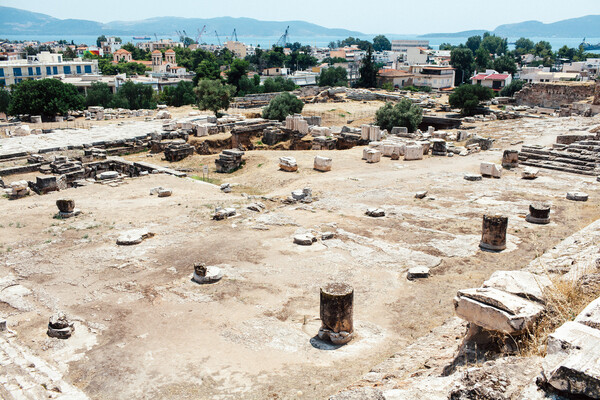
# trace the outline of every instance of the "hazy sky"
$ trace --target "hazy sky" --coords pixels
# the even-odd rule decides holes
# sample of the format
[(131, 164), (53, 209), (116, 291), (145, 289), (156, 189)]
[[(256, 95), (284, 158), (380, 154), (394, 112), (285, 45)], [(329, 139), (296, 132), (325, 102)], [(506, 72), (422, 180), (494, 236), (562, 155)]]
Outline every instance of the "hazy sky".
[(211, 1), (185, 0), (166, 1), (162, 0), (105, 0), (101, 1), (73, 0), (0, 0), (0, 5), (25, 9), (50, 15), (59, 18), (76, 18), (106, 22), (116, 20), (137, 20), (161, 16), (173, 16), (206, 18), (228, 16), (280, 21), (291, 20), (303, 20), (331, 28), (343, 28), (369, 33), (420, 34), (434, 32), (453, 32), (472, 29), (495, 29), (499, 24), (536, 20), (547, 22), (593, 14), (600, 14), (600, 0), (502, 0), (498, 1), (480, 0), (360, 0), (333, 1), (327, 0), (215, 0)]

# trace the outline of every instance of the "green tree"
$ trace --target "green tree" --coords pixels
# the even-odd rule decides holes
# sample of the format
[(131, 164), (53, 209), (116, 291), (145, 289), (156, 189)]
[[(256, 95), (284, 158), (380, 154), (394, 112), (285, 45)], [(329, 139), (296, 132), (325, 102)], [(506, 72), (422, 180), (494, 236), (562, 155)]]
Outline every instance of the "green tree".
[(467, 39), (466, 43), (466, 47), (470, 49), (473, 54), (480, 48), (482, 40), (481, 36), (477, 35), (476, 36), (472, 36)]
[(502, 55), (507, 53), (508, 49), (508, 41), (505, 39), (487, 32), (483, 34), (483, 39), (481, 43), (481, 47), (485, 48), (489, 53), (497, 55)]
[(532, 52), (535, 46), (534, 42), (529, 39), (522, 37), (516, 41), (515, 44), (515, 51), (517, 55), (521, 56)]
[(118, 108), (139, 109), (152, 109), (156, 108), (156, 102), (154, 98), (154, 91), (151, 86), (140, 83), (136, 84), (128, 80), (119, 88), (110, 107)]
[(66, 60), (71, 60), (77, 57), (76, 53), (75, 53), (71, 47), (66, 47), (65, 51), (63, 53), (63, 59)]
[(453, 50), (456, 46), (453, 45), (449, 43), (443, 43), (439, 45), (439, 50)]
[(217, 80), (221, 78), (219, 65), (213, 60), (206, 59), (201, 62), (195, 70), (196, 75), (193, 80), (193, 84), (197, 85), (198, 81), (202, 79)]
[(404, 99), (394, 105), (392, 103), (388, 102), (376, 111), (376, 123), (380, 128), (389, 130), (390, 132), (393, 127), (406, 127), (410, 132), (414, 132), (422, 121), (422, 109), (413, 103), (408, 99)]
[(482, 46), (476, 51), (475, 56), (475, 63), (478, 70), (484, 70), (491, 67), (492, 65), (492, 60), (489, 53), (487, 49)]
[(460, 108), (463, 115), (474, 115), (478, 108), (481, 101), (489, 100), (494, 97), (494, 92), (489, 88), (479, 85), (475, 85), (463, 84), (454, 90), (452, 94), (449, 97), (449, 103), (452, 108)]
[(451, 58), (450, 63), (455, 70), (455, 85), (458, 86), (463, 83), (468, 81), (471, 77), (473, 73), (475, 68), (473, 52), (468, 48), (456, 48), (451, 51)]
[(341, 67), (330, 67), (322, 70), (317, 78), (317, 86), (333, 86), (335, 87), (340, 86), (347, 86), (348, 84), (347, 72), (345, 68)]
[(391, 42), (383, 35), (379, 35), (373, 38), (373, 47), (375, 51), (378, 51), (391, 50)]
[(26, 80), (12, 87), (11, 99), (8, 111), (11, 115), (29, 114), (30, 115), (41, 115), (44, 120), (48, 120), (57, 115), (65, 115), (72, 110), (79, 110), (83, 108), (84, 98), (78, 92), (76, 87), (71, 84), (67, 84), (55, 79), (43, 79), (39, 80)]
[(229, 71), (227, 71), (227, 82), (235, 86), (237, 91), (239, 88), (239, 82), (242, 76), (246, 76), (248, 72), (249, 62), (245, 60), (235, 59), (231, 64)]
[(96, 41), (96, 45), (97, 47), (101, 47), (101, 43), (107, 41), (107, 39), (105, 35), (102, 35), (98, 37)]
[(300, 99), (288, 92), (285, 92), (278, 95), (270, 101), (269, 105), (263, 109), (262, 117), (266, 119), (283, 121), (288, 115), (292, 115), (296, 113), (300, 113), (302, 111), (304, 104)]
[(373, 55), (372, 57), (373, 50), (370, 45), (367, 50), (366, 54), (362, 61), (359, 71), (360, 76), (357, 82), (357, 87), (370, 88), (376, 87), (377, 71), (373, 61)]
[(202, 110), (210, 110), (214, 112), (216, 116), (219, 116), (219, 109), (227, 110), (229, 107), (231, 97), (236, 93), (236, 87), (231, 85), (225, 85), (219, 80), (208, 80), (200, 80), (197, 86), (194, 90), (196, 94), (198, 107)]
[(11, 95), (9, 91), (3, 88), (0, 88), (0, 113), (2, 113), (6, 114), (8, 111), (11, 99)]
[(167, 87), (161, 92), (159, 96), (159, 100), (165, 104), (172, 106), (178, 107), (191, 104), (195, 104), (196, 100), (194, 91), (194, 87), (192, 83), (188, 81), (181, 81), (175, 86)]
[(96, 106), (109, 107), (113, 99), (113, 93), (110, 87), (106, 83), (100, 82), (94, 82), (87, 91), (87, 94), (85, 100), (85, 107)]
[(565, 45), (559, 49), (557, 54), (558, 58), (563, 59), (567, 59), (565, 60), (571, 61), (575, 58), (576, 52), (577, 51), (573, 48), (569, 48), (569, 47)]
[(501, 90), (500, 95), (506, 97), (512, 97), (514, 94), (522, 89), (525, 83), (524, 81), (520, 80), (513, 80), (510, 84), (506, 86)]
[(517, 66), (514, 60), (510, 55), (504, 55), (497, 58), (493, 61), (493, 66), (495, 71), (502, 72), (507, 72), (514, 75), (517, 71)]

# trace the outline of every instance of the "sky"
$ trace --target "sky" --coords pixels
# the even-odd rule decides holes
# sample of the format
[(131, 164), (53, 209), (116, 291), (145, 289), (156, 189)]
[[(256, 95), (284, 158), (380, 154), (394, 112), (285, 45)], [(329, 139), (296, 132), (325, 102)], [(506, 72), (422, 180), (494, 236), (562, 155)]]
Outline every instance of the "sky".
[(105, 0), (101, 2), (84, 0), (29, 0), (25, 3), (21, 0), (0, 0), (0, 6), (13, 7), (46, 14), (62, 19), (73, 18), (107, 22), (117, 20), (135, 20), (163, 16), (207, 18), (226, 16), (251, 18), (273, 21), (301, 20), (332, 28), (342, 28), (368, 33), (419, 34), (438, 32), (455, 32), (474, 29), (492, 30), (502, 24), (536, 20), (546, 23), (593, 14), (600, 14), (600, 0), (504, 0), (498, 1), (478, 0), (379, 0), (373, 3), (368, 0), (298, 0), (294, 1), (276, 0), (223, 0), (219, 1), (189, 0), (166, 1), (162, 0)]

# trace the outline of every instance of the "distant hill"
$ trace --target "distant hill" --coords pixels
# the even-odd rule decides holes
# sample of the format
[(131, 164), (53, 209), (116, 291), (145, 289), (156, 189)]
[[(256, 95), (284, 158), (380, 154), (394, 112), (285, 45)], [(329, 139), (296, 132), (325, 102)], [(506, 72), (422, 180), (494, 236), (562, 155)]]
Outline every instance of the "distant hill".
[(333, 29), (302, 21), (262, 21), (249, 18), (241, 18), (223, 17), (206, 19), (198, 18), (166, 17), (153, 18), (139, 21), (114, 21), (105, 24), (89, 20), (67, 19), (62, 20), (48, 15), (7, 7), (0, 7), (0, 35), (24, 35), (28, 34), (69, 36), (70, 35), (120, 35), (124, 36), (137, 35), (172, 35), (177, 31), (186, 31), (190, 37), (194, 38), (198, 30), (207, 25), (206, 33), (211, 34), (216, 30), (220, 35), (230, 36), (234, 28), (239, 36), (250, 37), (281, 36), (288, 25), (292, 40), (296, 37), (325, 36), (365, 36), (362, 33), (343, 29)]
[[(568, 19), (548, 24), (537, 21), (527, 21), (519, 23), (500, 25), (494, 30), (490, 32), (500, 36), (511, 37), (554, 37), (571, 38), (600, 37), (600, 15), (589, 15), (584, 17)], [(475, 30), (453, 33), (439, 33), (423, 35), (420, 37), (467, 37), (475, 35), (480, 35), (487, 30)]]

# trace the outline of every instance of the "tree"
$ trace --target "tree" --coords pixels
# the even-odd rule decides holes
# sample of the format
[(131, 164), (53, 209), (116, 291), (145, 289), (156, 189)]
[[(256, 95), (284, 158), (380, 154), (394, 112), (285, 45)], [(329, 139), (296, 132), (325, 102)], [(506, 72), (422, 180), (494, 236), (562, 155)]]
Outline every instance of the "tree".
[(439, 50), (452, 50), (456, 47), (449, 43), (441, 43), (439, 46)]
[(41, 115), (45, 121), (57, 115), (65, 115), (72, 110), (79, 110), (83, 108), (84, 98), (78, 92), (76, 87), (71, 84), (67, 84), (55, 79), (43, 79), (39, 80), (25, 80), (12, 87), (11, 99), (8, 111), (11, 115), (29, 114), (30, 115)]
[(366, 54), (362, 61), (359, 71), (360, 76), (357, 82), (357, 87), (370, 88), (376, 87), (377, 71), (374, 64), (372, 55), (373, 51), (372, 47), (370, 45)]
[(239, 88), (239, 82), (242, 76), (246, 76), (248, 72), (249, 62), (244, 60), (239, 59), (235, 59), (231, 64), (230, 69), (227, 73), (227, 82), (235, 86), (237, 91)]
[(534, 47), (534, 42), (529, 39), (522, 37), (516, 41), (515, 44), (515, 50), (516, 54), (520, 56), (526, 54), (530, 53), (533, 51)]
[(503, 56), (496, 58), (493, 63), (494, 69), (499, 72), (507, 72), (514, 75), (517, 71), (517, 66), (513, 58), (507, 55), (503, 55)]
[(101, 43), (107, 41), (107, 39), (105, 35), (102, 35), (98, 37), (96, 41), (96, 45), (97, 47), (101, 47)]
[(192, 83), (188, 81), (181, 81), (175, 86), (167, 87), (161, 92), (159, 96), (159, 100), (163, 103), (168, 105), (178, 107), (191, 104), (195, 104), (196, 100), (194, 91), (194, 87)]
[(3, 88), (0, 88), (0, 113), (2, 113), (6, 114), (8, 111), (11, 99), (11, 96), (9, 91)]
[(474, 65), (474, 59), (473, 52), (468, 48), (456, 48), (451, 51), (451, 58), (450, 63), (452, 67), (456, 69), (455, 76), (455, 85), (458, 86), (463, 83), (468, 81), (471, 77), (475, 68)]
[(482, 46), (476, 51), (475, 56), (475, 63), (478, 70), (484, 70), (491, 67), (492, 65), (492, 60), (490, 56), (490, 54), (487, 49)]
[(317, 86), (333, 86), (335, 87), (340, 86), (347, 86), (348, 84), (347, 72), (345, 68), (341, 67), (330, 67), (322, 70), (317, 78)]
[(480, 48), (481, 44), (482, 41), (481, 36), (477, 35), (476, 36), (472, 36), (467, 39), (466, 43), (466, 47), (468, 48), (474, 53)]
[(66, 60), (71, 60), (77, 57), (76, 53), (75, 53), (71, 47), (66, 47), (65, 51), (63, 53), (63, 59)]
[(278, 95), (270, 101), (268, 106), (263, 109), (262, 117), (266, 119), (283, 121), (288, 115), (293, 115), (302, 111), (304, 104), (301, 100), (288, 92), (286, 92)]
[(236, 87), (231, 85), (225, 85), (219, 80), (208, 80), (200, 80), (197, 86), (194, 90), (196, 94), (198, 107), (202, 110), (210, 110), (214, 112), (216, 116), (219, 116), (219, 109), (227, 110), (229, 107), (231, 97), (236, 93)]
[(481, 47), (485, 48), (489, 53), (497, 55), (502, 55), (507, 53), (508, 49), (508, 44), (507, 40), (498, 36), (485, 32), (481, 43)]
[(193, 84), (197, 85), (198, 81), (202, 79), (217, 80), (221, 78), (220, 70), (219, 66), (215, 61), (206, 59), (200, 62), (199, 66), (195, 70), (196, 75), (193, 80)]
[(522, 89), (525, 83), (524, 81), (520, 80), (513, 80), (510, 84), (506, 86), (501, 90), (500, 95), (506, 97), (512, 97), (514, 94)]
[(558, 58), (563, 59), (565, 59), (569, 61), (573, 60), (576, 54), (576, 50), (573, 48), (569, 48), (569, 47), (565, 45), (559, 49), (557, 54)]
[(373, 40), (373, 47), (375, 51), (378, 51), (391, 50), (391, 42), (383, 35), (377, 35)]
[(449, 103), (452, 108), (460, 108), (463, 115), (474, 115), (474, 114), (479, 106), (481, 101), (489, 100), (494, 97), (494, 92), (489, 88), (479, 85), (475, 85), (463, 84), (454, 90), (453, 92), (449, 97)]
[(376, 111), (376, 123), (380, 128), (389, 130), (390, 132), (393, 127), (406, 127), (410, 132), (414, 132), (422, 121), (422, 109), (413, 103), (408, 99), (404, 99), (394, 105), (392, 103), (388, 102)]
[(128, 80), (119, 88), (110, 107), (116, 108), (141, 109), (152, 109), (156, 108), (156, 102), (154, 99), (154, 91), (151, 86), (140, 83), (136, 84)]
[(113, 99), (113, 94), (111, 89), (106, 83), (100, 82), (94, 82), (87, 91), (87, 94), (85, 100), (85, 107), (96, 106), (109, 107)]

